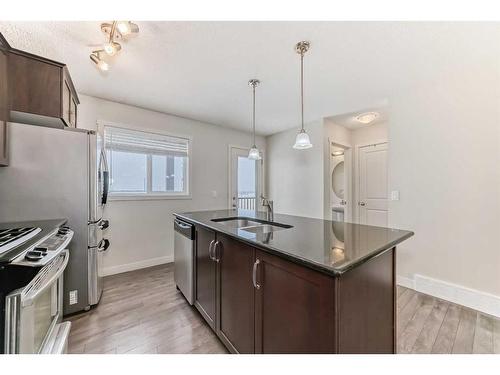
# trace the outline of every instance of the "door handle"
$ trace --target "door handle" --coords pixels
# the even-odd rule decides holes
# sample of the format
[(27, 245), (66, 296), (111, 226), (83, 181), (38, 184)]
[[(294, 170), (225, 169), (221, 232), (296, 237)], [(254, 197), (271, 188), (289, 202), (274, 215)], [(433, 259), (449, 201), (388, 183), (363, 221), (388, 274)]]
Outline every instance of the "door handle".
[(256, 289), (260, 289), (260, 284), (257, 283), (257, 270), (259, 263), (260, 265), (260, 260), (258, 259), (257, 258), (253, 266), (252, 280), (254, 288)]
[(213, 244), (214, 246), (215, 240), (212, 240), (209, 245), (208, 254), (209, 254), (209, 258), (213, 261), (215, 260), (212, 254)]
[(366, 203), (364, 202), (359, 202), (357, 203), (361, 206), (366, 206)]

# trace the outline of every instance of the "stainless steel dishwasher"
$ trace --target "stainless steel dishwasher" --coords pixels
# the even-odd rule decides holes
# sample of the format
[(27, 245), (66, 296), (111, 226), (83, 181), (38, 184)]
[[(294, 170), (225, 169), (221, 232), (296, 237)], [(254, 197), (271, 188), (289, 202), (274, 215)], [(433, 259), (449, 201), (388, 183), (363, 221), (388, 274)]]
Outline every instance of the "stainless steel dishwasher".
[(174, 278), (177, 288), (182, 292), (189, 303), (193, 306), (194, 300), (194, 274), (195, 250), (194, 246), (195, 232), (194, 226), (175, 217), (174, 222)]

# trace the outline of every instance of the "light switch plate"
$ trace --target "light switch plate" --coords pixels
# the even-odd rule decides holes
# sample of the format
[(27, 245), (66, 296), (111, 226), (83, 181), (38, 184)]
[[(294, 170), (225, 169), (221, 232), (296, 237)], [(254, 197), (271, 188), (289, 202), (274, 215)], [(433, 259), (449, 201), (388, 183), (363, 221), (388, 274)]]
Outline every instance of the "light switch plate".
[(391, 200), (394, 201), (399, 201), (400, 199), (400, 192), (397, 190), (393, 190), (395, 191), (391, 191)]
[(213, 198), (217, 198), (217, 191), (215, 190), (212, 191), (212, 196)]

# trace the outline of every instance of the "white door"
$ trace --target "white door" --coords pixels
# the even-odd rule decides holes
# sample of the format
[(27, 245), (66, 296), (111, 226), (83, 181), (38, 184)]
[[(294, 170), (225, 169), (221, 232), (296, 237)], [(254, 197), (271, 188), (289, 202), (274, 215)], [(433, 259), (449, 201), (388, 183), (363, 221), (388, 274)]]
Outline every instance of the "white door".
[(359, 211), (359, 223), (362, 224), (387, 227), (388, 221), (388, 187), (387, 164), (387, 156), (388, 150), (387, 143), (380, 143), (380, 144), (365, 146), (359, 148), (359, 199), (358, 203)]
[(254, 160), (248, 159), (248, 155), (249, 149), (234, 147), (230, 147), (230, 154), (230, 207), (233, 208), (253, 210), (258, 209), (258, 204), (260, 195), (262, 160)]

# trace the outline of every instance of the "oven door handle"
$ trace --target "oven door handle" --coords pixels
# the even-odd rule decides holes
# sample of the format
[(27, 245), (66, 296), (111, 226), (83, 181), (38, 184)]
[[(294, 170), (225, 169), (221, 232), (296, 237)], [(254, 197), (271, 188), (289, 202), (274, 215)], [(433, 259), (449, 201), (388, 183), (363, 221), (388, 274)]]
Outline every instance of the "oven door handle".
[[(23, 307), (32, 305), (34, 300), (42, 293), (47, 289), (52, 286), (55, 281), (61, 277), (68, 263), (69, 259), (69, 254), (68, 250), (65, 250), (57, 257), (64, 256), (64, 260), (58, 267), (58, 268), (48, 279), (44, 280), (42, 285), (32, 292), (28, 291), (26, 295), (21, 298), (21, 303)], [(43, 268), (39, 271), (43, 273)], [(50, 265), (51, 263), (44, 267), (44, 268)], [(54, 259), (53, 262), (57, 260)]]

